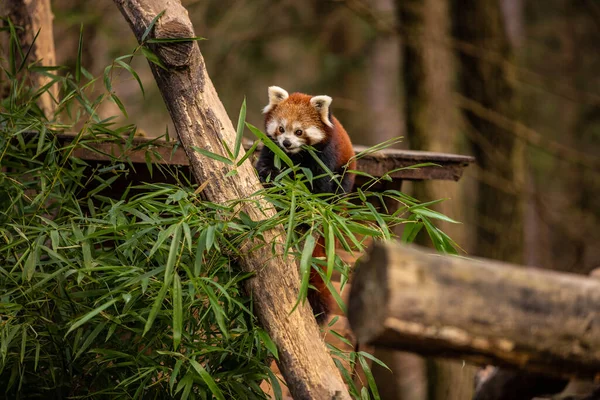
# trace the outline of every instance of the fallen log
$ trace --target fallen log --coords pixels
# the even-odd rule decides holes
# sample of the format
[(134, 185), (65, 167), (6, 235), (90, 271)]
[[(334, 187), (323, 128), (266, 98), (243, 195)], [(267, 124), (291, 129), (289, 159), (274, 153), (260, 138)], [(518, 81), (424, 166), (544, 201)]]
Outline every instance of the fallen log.
[(486, 260), (478, 260), (431, 254), (413, 247), (389, 242), (374, 244), (365, 257), (358, 262), (350, 293), (348, 316), (351, 327), (359, 342), (440, 357), (458, 358), (478, 364), (505, 366), (562, 377), (594, 377), (600, 374), (600, 281), (581, 276), (507, 264)]
[[(247, 290), (251, 293), (259, 320), (279, 349), (278, 365), (294, 398), (299, 399), (350, 399), (348, 391), (319, 333), (319, 329), (308, 305), (299, 306), (296, 311), (291, 312), (298, 297), (300, 279), (293, 258), (283, 257), (285, 231), (280, 227), (263, 233), (266, 245), (258, 246), (259, 242), (247, 243), (242, 250), (240, 262), (245, 270), (255, 275), (247, 281)], [(192, 172), (197, 182), (206, 184), (201, 195), (214, 202), (223, 203), (238, 199), (250, 198), (260, 186), (256, 173), (248, 160), (237, 168), (237, 175), (229, 174), (234, 167), (205, 157), (193, 150), (195, 146), (226, 157), (223, 141), (233, 150), (236, 133), (209, 77), (197, 43), (191, 40), (172, 43), (157, 42), (152, 49), (166, 69), (150, 64), (151, 68), (174, 124), (180, 141), (189, 159)], [(114, 0), (117, 6), (129, 24), (139, 42), (155, 17), (164, 12), (150, 31), (148, 38), (169, 39), (184, 39), (194, 37), (194, 31), (186, 10), (178, 0)], [(272, 218), (276, 212), (262, 199), (256, 198), (255, 202), (243, 202), (239, 208), (255, 221)], [(271, 244), (278, 250), (274, 255), (271, 250)], [(245, 154), (242, 149), (239, 159)]]

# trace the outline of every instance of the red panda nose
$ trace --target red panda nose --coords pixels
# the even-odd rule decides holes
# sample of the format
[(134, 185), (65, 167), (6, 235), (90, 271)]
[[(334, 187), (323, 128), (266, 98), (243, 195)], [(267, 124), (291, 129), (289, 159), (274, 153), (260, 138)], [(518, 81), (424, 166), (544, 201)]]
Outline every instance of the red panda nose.
[(286, 138), (283, 142), (283, 146), (287, 148), (289, 148), (290, 147), (292, 143), (287, 139)]

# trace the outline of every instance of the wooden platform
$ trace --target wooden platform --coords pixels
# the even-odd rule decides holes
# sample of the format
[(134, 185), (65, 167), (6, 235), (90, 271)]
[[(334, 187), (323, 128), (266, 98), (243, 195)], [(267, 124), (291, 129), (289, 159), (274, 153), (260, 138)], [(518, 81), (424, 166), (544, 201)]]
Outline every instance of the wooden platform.
[[(465, 168), (475, 161), (474, 157), (468, 156), (430, 152), (387, 149), (366, 154), (358, 160), (357, 170), (367, 173), (375, 177), (380, 177), (392, 170), (390, 176), (395, 180), (449, 180), (458, 181), (461, 177)], [(73, 155), (85, 160), (103, 162), (109, 161), (111, 156), (119, 158), (126, 156), (135, 164), (145, 164), (148, 143), (153, 151), (159, 153), (162, 157), (160, 163), (181, 166), (185, 168), (189, 167), (189, 161), (182, 147), (175, 141), (153, 140), (145, 138), (136, 138), (132, 140), (133, 149), (123, 153), (126, 138), (122, 144), (98, 141), (91, 144), (87, 141), (87, 145), (95, 150), (78, 147)], [(59, 139), (66, 145), (73, 141), (75, 136), (67, 134), (60, 134)], [(418, 164), (424, 164), (431, 163), (436, 165), (417, 168), (406, 168)], [(366, 150), (365, 146), (354, 146), (356, 153)], [(244, 147), (248, 149), (252, 146), (252, 141), (244, 141)]]

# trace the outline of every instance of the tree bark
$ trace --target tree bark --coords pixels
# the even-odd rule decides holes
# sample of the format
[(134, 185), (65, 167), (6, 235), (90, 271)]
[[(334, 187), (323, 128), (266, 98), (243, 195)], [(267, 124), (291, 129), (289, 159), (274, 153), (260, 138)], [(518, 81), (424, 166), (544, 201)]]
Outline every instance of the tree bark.
[[(460, 114), (453, 100), (455, 77), (455, 62), (450, 45), (451, 21), (448, 0), (397, 0), (398, 16), (406, 38), (403, 44), (405, 98), (409, 100), (405, 104), (408, 138), (412, 149), (441, 152), (452, 152), (456, 151), (461, 133), (458, 124)], [(428, 400), (461, 400), (471, 397), (474, 368), (464, 368), (461, 364), (444, 360), (426, 359)], [(464, 221), (466, 213), (464, 202), (464, 185), (453, 185), (449, 182), (420, 181), (413, 183), (413, 196), (424, 202), (440, 199), (449, 199), (434, 206), (437, 210), (459, 221)], [(462, 246), (470, 250), (475, 235), (468, 232), (469, 224), (464, 225), (441, 222), (439, 227)], [(426, 235), (416, 237), (420, 244), (429, 245), (432, 243)]]
[[(366, 92), (368, 109), (366, 110), (371, 121), (377, 121), (376, 126), (369, 135), (363, 139), (365, 144), (377, 144), (398, 136), (406, 136), (403, 111), (398, 105), (404, 103), (404, 96), (401, 96), (399, 91), (400, 85), (401, 58), (400, 51), (400, 37), (393, 30), (397, 22), (394, 0), (369, 0), (368, 4), (373, 13), (377, 16), (379, 24), (387, 26), (385, 33), (379, 30), (370, 47), (370, 55), (366, 58), (367, 66), (366, 70), (368, 83), (366, 87)], [(400, 147), (409, 148), (405, 140)]]
[(376, 243), (356, 268), (350, 295), (348, 317), (358, 342), (413, 351), (424, 354), (462, 359), (473, 362), (507, 366), (562, 377), (594, 377), (600, 373), (600, 316), (597, 311), (600, 307), (600, 281), (580, 276), (482, 260), (474, 260), (429, 254), (417, 249), (394, 243)]
[[(319, 334), (319, 329), (308, 305), (300, 306), (296, 311), (290, 312), (297, 301), (300, 279), (293, 259), (283, 257), (283, 227), (264, 232), (264, 244), (257, 239), (246, 244), (240, 253), (246, 255), (240, 259), (243, 269), (255, 275), (247, 281), (247, 289), (254, 299), (255, 311), (262, 325), (276, 344), (279, 351), (278, 365), (294, 398), (299, 399), (350, 399), (349, 394)], [(156, 46), (152, 49), (169, 70), (161, 69), (150, 63), (151, 68), (174, 124), (179, 138), (189, 158), (193, 174), (197, 182), (207, 183), (202, 193), (209, 200), (220, 204), (239, 199), (248, 199), (261, 187), (255, 172), (249, 161), (237, 168), (237, 175), (226, 177), (232, 167), (201, 156), (192, 149), (193, 145), (221, 155), (226, 155), (222, 142), (226, 142), (230, 148), (234, 148), (235, 131), (208, 75), (197, 42), (189, 41)], [(164, 14), (157, 22), (149, 37), (160, 38), (186, 38), (196, 36), (186, 10), (179, 1), (147, 0), (114, 0), (139, 41), (154, 17), (164, 10)], [(238, 207), (256, 221), (274, 217), (274, 211), (262, 198), (254, 198), (252, 202), (244, 202)]]
[[(475, 255), (522, 264), (523, 244), (522, 176), (518, 175), (523, 172), (522, 152), (513, 133), (493, 123), (467, 108), (462, 109), (473, 152), (481, 169), (477, 192), (477, 226)], [(513, 78), (514, 70), (509, 67), (510, 63), (497, 63), (489, 59), (489, 53), (500, 59), (513, 60), (513, 51), (507, 35), (499, 0), (454, 0), (452, 10), (455, 36), (465, 46), (472, 47), (473, 51), (459, 53), (461, 93), (466, 98), (512, 121), (516, 120), (518, 107)]]
[[(9, 17), (14, 25), (23, 28), (16, 31), (25, 55), (29, 47), (33, 46), (28, 56), (27, 63), (38, 62), (45, 66), (56, 66), (56, 60), (53, 33), (53, 15), (51, 9), (50, 0), (7, 0), (0, 8), (0, 15)], [(58, 85), (52, 85), (40, 98), (39, 106), (48, 118), (52, 117), (56, 108), (56, 104), (54, 99), (58, 99)], [(38, 89), (51, 82), (51, 78), (41, 74), (30, 74), (33, 80), (32, 87)], [(39, 30), (40, 33), (34, 43), (34, 39)]]

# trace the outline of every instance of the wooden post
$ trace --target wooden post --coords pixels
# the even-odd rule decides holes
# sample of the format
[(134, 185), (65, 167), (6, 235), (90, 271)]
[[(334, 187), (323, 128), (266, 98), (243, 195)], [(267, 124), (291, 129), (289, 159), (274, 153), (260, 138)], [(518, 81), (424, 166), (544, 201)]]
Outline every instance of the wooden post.
[[(241, 253), (246, 255), (240, 260), (244, 270), (254, 273), (254, 277), (247, 281), (247, 289), (253, 296), (256, 312), (261, 323), (279, 348), (279, 366), (294, 399), (350, 399), (349, 395), (341, 377), (319, 333), (319, 329), (308, 305), (300, 306), (295, 312), (291, 311), (297, 299), (300, 280), (294, 259), (283, 257), (283, 239), (285, 235), (282, 227), (263, 233), (267, 245), (259, 246), (258, 240), (246, 244)], [(178, 136), (188, 156), (194, 176), (198, 182), (208, 183), (202, 193), (209, 200), (220, 203), (251, 197), (260, 186), (256, 173), (248, 160), (237, 169), (237, 176), (226, 176), (233, 167), (202, 156), (193, 150), (193, 145), (221, 155), (226, 155), (222, 140), (233, 150), (236, 133), (207, 73), (202, 55), (196, 42), (188, 41), (157, 46), (152, 49), (168, 70), (163, 70), (150, 63), (151, 68), (177, 131)], [(153, 19), (164, 10), (149, 38), (187, 38), (196, 36), (186, 10), (179, 1), (149, 0), (114, 0), (139, 41)], [(255, 197), (255, 202), (244, 202), (239, 207), (255, 221), (273, 217), (275, 212), (264, 200)], [(272, 254), (271, 244), (277, 249), (276, 254)]]
[[(52, 22), (54, 17), (51, 10), (50, 0), (7, 0), (0, 8), (0, 15), (8, 17), (16, 27), (20, 27), (17, 31), (20, 44), (23, 48), (23, 52), (27, 54), (27, 49), (32, 46), (28, 62), (38, 61), (45, 66), (56, 66), (56, 61)], [(56, 104), (54, 99), (58, 99), (58, 85), (52, 85), (40, 98), (39, 105), (48, 119), (52, 117), (56, 108)], [(51, 82), (51, 78), (40, 74), (31, 74), (34, 81), (32, 86), (37, 89)], [(38, 31), (40, 32), (34, 44), (33, 40)]]
[(441, 357), (451, 357), (479, 363), (514, 367), (530, 371), (565, 377), (595, 377), (600, 371), (600, 281), (576, 275), (529, 268), (485, 260), (476, 260), (431, 254), (416, 248), (390, 242), (375, 244), (357, 266), (350, 293), (348, 317), (353, 331), (360, 342)]

